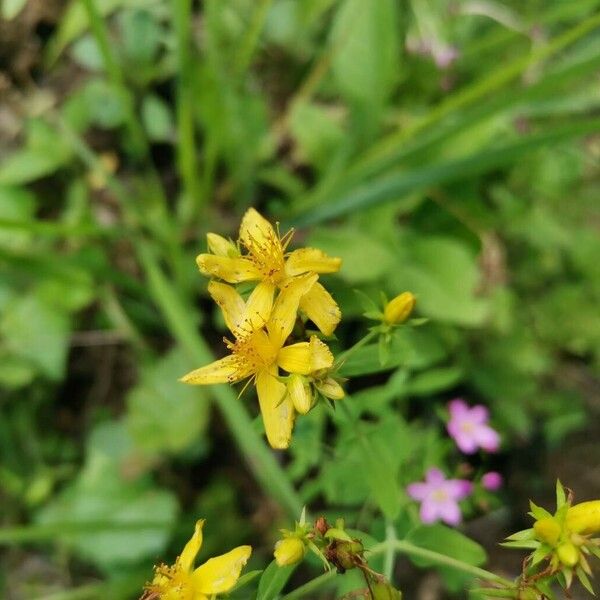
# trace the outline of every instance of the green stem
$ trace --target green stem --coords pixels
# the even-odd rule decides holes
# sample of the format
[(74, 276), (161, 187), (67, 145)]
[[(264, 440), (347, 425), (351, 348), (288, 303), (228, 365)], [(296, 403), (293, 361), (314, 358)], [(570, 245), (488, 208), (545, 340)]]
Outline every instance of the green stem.
[(126, 124), (132, 139), (136, 152), (142, 155), (147, 152), (147, 142), (143, 130), (135, 117), (131, 95), (125, 84), (123, 73), (115, 56), (112, 49), (106, 24), (96, 5), (94, 0), (82, 0), (85, 9), (88, 17), (90, 27), (101, 54), (107, 75), (112, 84), (118, 89), (121, 96), (126, 105), (127, 119)]
[[(390, 549), (395, 552), (426, 559), (440, 566), (451, 568), (473, 576), (478, 579), (487, 581), (508, 588), (514, 588), (514, 582), (483, 569), (474, 566), (440, 553), (416, 546), (404, 540), (387, 540), (374, 546), (366, 552), (367, 558), (388, 553)], [(282, 597), (281, 600), (299, 600), (303, 598), (314, 598), (316, 591), (330, 584), (336, 576), (337, 571), (329, 571), (308, 582)]]
[(332, 570), (326, 572), (297, 588), (291, 592), (283, 596), (280, 600), (298, 600), (302, 598), (315, 598), (314, 592), (326, 586), (332, 582), (337, 574), (337, 571)]
[(386, 525), (385, 529), (387, 546), (384, 557), (384, 568), (383, 573), (387, 580), (391, 582), (393, 577), (395, 557), (395, 549), (393, 545), (396, 540), (396, 532), (393, 521), (389, 519), (386, 519)]
[(352, 346), (336, 358), (336, 363), (338, 367), (344, 362), (357, 350), (362, 347), (369, 343), (373, 338), (380, 334), (377, 329), (372, 329), (362, 338)]
[(194, 118), (194, 95), (193, 66), (191, 58), (191, 31), (192, 5), (191, 0), (173, 0), (174, 27), (177, 41), (177, 97), (176, 112), (178, 139), (177, 150), (179, 169), (184, 188), (180, 208), (180, 213), (185, 223), (198, 217), (198, 212), (203, 201), (196, 166), (196, 148)]
[[(297, 518), (301, 511), (303, 504), (301, 500), (271, 452), (254, 430), (252, 422), (242, 403), (230, 387), (225, 385), (216, 385), (211, 387), (211, 392), (238, 446), (263, 489), (283, 506), (291, 517)], [(138, 254), (148, 279), (150, 292), (164, 315), (172, 335), (197, 363), (206, 364), (214, 359), (205, 341), (196, 332), (196, 323), (192, 317), (193, 311), (177, 293), (160, 268), (148, 244), (143, 242), (137, 245)]]
[(249, 26), (243, 39), (242, 40), (236, 62), (235, 70), (237, 75), (241, 75), (246, 71), (250, 64), (258, 43), (259, 38), (269, 9), (274, 0), (258, 0)]
[(478, 579), (485, 580), (506, 587), (513, 587), (514, 583), (509, 580), (484, 569), (471, 565), (449, 556), (427, 549), (419, 547), (405, 540), (396, 540), (392, 542), (383, 542), (372, 547), (368, 553), (371, 557), (386, 551), (390, 546), (397, 552), (411, 556), (422, 558), (432, 562), (438, 565), (451, 568), (473, 576)]

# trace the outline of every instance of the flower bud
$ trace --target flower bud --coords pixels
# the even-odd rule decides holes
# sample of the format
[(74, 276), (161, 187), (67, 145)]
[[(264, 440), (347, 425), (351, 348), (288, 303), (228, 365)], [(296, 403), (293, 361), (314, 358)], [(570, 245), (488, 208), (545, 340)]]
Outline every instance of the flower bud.
[(518, 600), (540, 600), (541, 597), (539, 592), (529, 587), (519, 591)]
[(398, 590), (393, 587), (389, 582), (385, 581), (375, 581), (370, 584), (370, 588), (372, 592), (372, 596), (373, 600), (402, 600), (402, 593)]
[(499, 473), (494, 471), (490, 471), (483, 475), (481, 481), (483, 488), (489, 491), (496, 491), (502, 487), (503, 483), (503, 478)]
[(579, 552), (575, 546), (572, 542), (563, 542), (556, 550), (558, 558), (562, 564), (568, 567), (572, 567), (576, 565), (579, 560)]
[(554, 518), (548, 517), (547, 518), (543, 518), (535, 522), (533, 528), (537, 538), (541, 541), (553, 546), (557, 543), (561, 533), (561, 527)]
[(568, 509), (566, 517), (566, 523), (567, 527), (571, 532), (586, 535), (591, 534), (600, 533), (600, 500), (594, 500), (576, 504)]
[(345, 397), (345, 393), (342, 387), (336, 380), (331, 377), (327, 377), (326, 379), (317, 383), (316, 386), (317, 390), (325, 397), (333, 400), (339, 400)]
[(405, 321), (411, 313), (414, 307), (416, 300), (414, 295), (410, 292), (403, 292), (387, 303), (384, 309), (384, 321), (389, 324), (399, 324)]
[(313, 405), (313, 396), (309, 385), (305, 377), (293, 373), (288, 379), (287, 390), (290, 398), (297, 412), (301, 414), (305, 414), (309, 412)]
[(281, 567), (286, 566), (293, 565), (301, 561), (304, 557), (306, 550), (304, 542), (296, 537), (289, 537), (278, 541), (275, 546), (274, 555), (277, 565)]
[(215, 233), (207, 233), (207, 242), (209, 250), (215, 255), (225, 257), (232, 257), (239, 256), (239, 251), (236, 245), (231, 241)]

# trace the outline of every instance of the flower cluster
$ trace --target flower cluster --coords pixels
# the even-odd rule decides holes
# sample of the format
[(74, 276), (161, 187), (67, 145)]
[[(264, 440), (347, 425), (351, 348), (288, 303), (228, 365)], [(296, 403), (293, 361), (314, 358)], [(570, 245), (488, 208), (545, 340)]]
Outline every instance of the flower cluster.
[(326, 570), (336, 569), (338, 573), (342, 574), (349, 570), (356, 569), (360, 571), (365, 581), (367, 588), (360, 597), (369, 598), (376, 600), (402, 600), (402, 594), (382, 575), (370, 568), (365, 557), (365, 549), (363, 543), (358, 539), (351, 536), (345, 529), (344, 519), (337, 519), (332, 527), (323, 516), (318, 517), (312, 525), (306, 521), (306, 510), (304, 509), (300, 518), (293, 530), (281, 530), (282, 538), (275, 544), (274, 557), (278, 566), (283, 567), (298, 564), (305, 556), (308, 550), (317, 556), (323, 563)]
[[(475, 488), (473, 483), (464, 479), (447, 479), (441, 470), (434, 467), (427, 471), (424, 482), (414, 482), (408, 485), (407, 492), (410, 498), (420, 502), (420, 520), (427, 525), (440, 520), (451, 526), (457, 526), (462, 520), (459, 502), (471, 495)], [(499, 434), (488, 424), (489, 416), (488, 409), (481, 405), (470, 406), (461, 399), (455, 399), (448, 404), (449, 420), (446, 427), (448, 433), (460, 451), (466, 454), (474, 454), (479, 448), (487, 452), (496, 452), (501, 444)], [(488, 491), (496, 491), (502, 486), (503, 480), (501, 475), (493, 470), (482, 475), (480, 481), (481, 488)]]
[(199, 520), (196, 524), (194, 533), (173, 565), (169, 566), (163, 564), (156, 567), (153, 581), (146, 585), (146, 591), (141, 600), (208, 600), (220, 594), (225, 594), (231, 591), (237, 583), (242, 569), (246, 564), (253, 549), (249, 546), (240, 546), (220, 556), (210, 559), (202, 565), (194, 569), (193, 564), (202, 545), (204, 520)]
[[(307, 336), (304, 326), (295, 327), (300, 316), (311, 320), (324, 336), (331, 336), (342, 316), (335, 301), (319, 281), (319, 274), (338, 272), (342, 261), (314, 248), (302, 248), (287, 253), (292, 231), (283, 236), (252, 207), (242, 218), (237, 244), (214, 233), (207, 234), (210, 253), (198, 255), (197, 262), (200, 272), (212, 278), (207, 289), (221, 310), (226, 324), (233, 335), (233, 340), (225, 340), (230, 355), (193, 371), (181, 378), (184, 383), (201, 385), (238, 382), (247, 378), (255, 384), (268, 441), (273, 448), (283, 449), (289, 447), (296, 413), (305, 414), (313, 407), (318, 394), (334, 400), (344, 397), (344, 391), (331, 373), (334, 359), (327, 345), (316, 335)], [(244, 282), (257, 282), (247, 298), (243, 298), (234, 286)]]
[(600, 500), (589, 501), (573, 505), (572, 495), (567, 495), (561, 484), (557, 481), (557, 510), (553, 514), (531, 502), (530, 514), (535, 521), (532, 528), (515, 533), (508, 538), (504, 545), (508, 547), (528, 549), (532, 551), (524, 563), (524, 569), (520, 579), (520, 586), (545, 596), (550, 596), (550, 585), (557, 580), (563, 588), (568, 591), (574, 578), (578, 579), (585, 588), (593, 594), (593, 590), (589, 578), (592, 574), (588, 559), (592, 556), (600, 557), (600, 539), (591, 537), (600, 533)]

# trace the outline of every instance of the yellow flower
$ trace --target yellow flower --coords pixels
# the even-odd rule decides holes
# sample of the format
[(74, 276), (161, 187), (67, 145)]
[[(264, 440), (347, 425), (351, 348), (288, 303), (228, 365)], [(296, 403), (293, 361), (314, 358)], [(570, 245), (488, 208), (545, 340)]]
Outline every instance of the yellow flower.
[(408, 318), (414, 307), (416, 300), (414, 295), (410, 292), (403, 292), (388, 302), (384, 309), (384, 319), (387, 324), (399, 324), (403, 322)]
[[(198, 267), (204, 275), (217, 278), (233, 284), (249, 281), (259, 281), (249, 301), (248, 310), (250, 315), (254, 314), (264, 321), (268, 320), (272, 308), (276, 290), (284, 287), (292, 280), (307, 274), (319, 274), (338, 272), (342, 259), (330, 257), (320, 250), (313, 248), (303, 248), (285, 253), (292, 236), (292, 231), (282, 237), (255, 209), (251, 208), (245, 213), (240, 226), (239, 237), (240, 245), (246, 249), (247, 253), (242, 255), (234, 244), (215, 234), (208, 234), (208, 244), (212, 254), (201, 254), (196, 258)], [(314, 284), (301, 297), (299, 307), (325, 335), (331, 335), (341, 318), (339, 307), (322, 285), (315, 279)]]
[(240, 576), (241, 571), (250, 557), (252, 550), (251, 546), (240, 546), (223, 555), (210, 559), (202, 565), (194, 569), (194, 562), (202, 544), (202, 530), (205, 520), (199, 520), (196, 524), (194, 533), (173, 566), (161, 565), (156, 568), (155, 575), (152, 583), (147, 586), (147, 593), (144, 598), (157, 598), (161, 600), (209, 600), (212, 596), (229, 592), (236, 584)]
[(262, 415), (268, 441), (273, 448), (283, 449), (289, 447), (295, 416), (295, 409), (286, 387), (279, 379), (279, 368), (291, 374), (306, 375), (319, 370), (330, 368), (333, 363), (333, 357), (327, 345), (313, 335), (310, 340), (285, 346), (285, 342), (293, 329), (300, 300), (317, 280), (317, 274), (307, 274), (286, 280), (274, 304), (270, 316), (264, 327), (256, 328), (255, 315), (249, 308), (251, 297), (246, 304), (233, 286), (214, 281), (209, 284), (209, 292), (222, 311), (227, 325), (236, 340), (226, 342), (231, 354), (210, 364), (190, 372), (181, 379), (186, 383), (200, 385), (237, 382), (251, 377), (256, 386)]

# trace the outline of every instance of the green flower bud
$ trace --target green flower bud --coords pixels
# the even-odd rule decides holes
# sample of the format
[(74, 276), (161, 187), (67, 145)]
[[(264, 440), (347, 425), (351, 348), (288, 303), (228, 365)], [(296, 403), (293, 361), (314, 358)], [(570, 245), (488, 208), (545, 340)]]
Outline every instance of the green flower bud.
[(411, 313), (414, 307), (416, 300), (415, 296), (410, 292), (405, 292), (400, 294), (390, 301), (387, 304), (384, 309), (384, 321), (389, 324), (399, 324), (405, 321)]
[(389, 582), (385, 581), (377, 581), (371, 583), (370, 586), (372, 592), (372, 596), (373, 600), (402, 600), (402, 593), (398, 590), (393, 587)]
[(304, 557), (306, 550), (304, 542), (296, 537), (289, 537), (278, 541), (275, 546), (274, 555), (277, 565), (281, 567), (286, 566), (293, 565), (301, 561)]
[(319, 381), (316, 385), (317, 390), (325, 397), (334, 400), (339, 400), (345, 397), (345, 393), (342, 387), (336, 380), (331, 377), (328, 377), (322, 381)]

